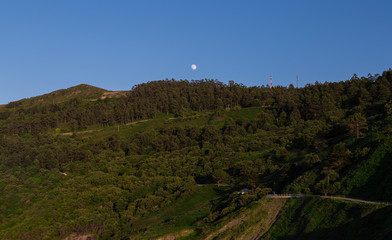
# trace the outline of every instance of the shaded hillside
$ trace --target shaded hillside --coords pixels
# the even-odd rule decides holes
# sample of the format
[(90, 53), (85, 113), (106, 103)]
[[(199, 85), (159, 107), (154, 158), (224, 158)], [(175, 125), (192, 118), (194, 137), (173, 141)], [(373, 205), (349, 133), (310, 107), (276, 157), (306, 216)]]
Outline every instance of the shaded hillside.
[(390, 182), (391, 131), (392, 127), (392, 71), (387, 71), (375, 78), (355, 77), (344, 82), (309, 85), (299, 89), (291, 87), (248, 87), (232, 82), (225, 84), (213, 80), (189, 81), (166, 80), (137, 85), (127, 95), (114, 98), (71, 98), (63, 102), (0, 108), (0, 239), (62, 239), (73, 234), (92, 234), (102, 239), (157, 239), (161, 237), (181, 237), (187, 239), (260, 239), (309, 239), (321, 237), (359, 236), (360, 229), (367, 225), (366, 233), (361, 236), (377, 239), (388, 237), (390, 226), (390, 207), (352, 203), (331, 199), (314, 199), (272, 200), (265, 197), (269, 192), (343, 196), (379, 201), (391, 201)]
[(278, 240), (282, 239), (323, 239), (327, 240), (338, 239), (390, 239), (392, 236), (391, 228), (392, 224), (392, 207), (379, 206), (318, 199), (302, 199), (298, 200), (292, 200), (286, 204), (277, 220), (268, 232), (261, 239), (274, 239)]

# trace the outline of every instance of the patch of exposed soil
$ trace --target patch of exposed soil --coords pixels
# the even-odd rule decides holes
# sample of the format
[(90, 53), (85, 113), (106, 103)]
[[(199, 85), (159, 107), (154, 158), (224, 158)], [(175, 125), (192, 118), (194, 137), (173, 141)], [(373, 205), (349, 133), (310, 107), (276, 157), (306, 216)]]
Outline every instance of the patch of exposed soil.
[(175, 240), (181, 237), (184, 237), (189, 235), (193, 233), (194, 231), (195, 230), (186, 229), (182, 231), (174, 234), (164, 236), (156, 239), (157, 240)]
[(71, 236), (65, 238), (64, 240), (97, 240), (98, 238), (91, 234), (83, 235), (76, 234), (72, 234)]

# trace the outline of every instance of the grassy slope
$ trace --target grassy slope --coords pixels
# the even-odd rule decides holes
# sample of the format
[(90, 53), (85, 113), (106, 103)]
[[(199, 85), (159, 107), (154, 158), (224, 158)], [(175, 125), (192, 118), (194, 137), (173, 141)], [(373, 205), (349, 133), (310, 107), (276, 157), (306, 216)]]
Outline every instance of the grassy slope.
[(38, 96), (20, 100), (12, 103), (21, 106), (32, 106), (36, 104), (45, 104), (60, 103), (76, 97), (80, 98), (89, 99), (93, 100), (101, 97), (105, 93), (110, 91), (100, 88), (85, 84), (81, 84), (76, 86), (65, 89), (58, 90), (50, 93)]
[(345, 186), (345, 188), (342, 193), (347, 196), (353, 196), (365, 199), (380, 201), (392, 201), (392, 177), (391, 179), (392, 163), (390, 160), (392, 156), (392, 146), (391, 129), (392, 125), (390, 117), (385, 120), (385, 127), (377, 132), (376, 136), (366, 138), (362, 140), (364, 142), (359, 144), (366, 144), (371, 150), (367, 156), (363, 158), (354, 166), (347, 171), (347, 175), (342, 180)]
[(172, 204), (166, 207), (162, 210), (146, 216), (136, 222), (133, 226), (133, 231), (135, 232), (148, 229), (146, 233), (132, 235), (133, 238), (140, 239), (152, 239), (167, 235), (171, 235), (184, 230), (190, 230), (191, 233), (196, 227), (195, 225), (197, 221), (209, 214), (215, 202), (218, 202), (220, 198), (224, 196), (229, 189), (229, 187), (223, 187), (225, 186), (218, 187), (214, 185), (204, 185), (202, 186), (194, 186), (198, 189), (191, 195), (182, 197)]
[(262, 238), (265, 239), (362, 239), (389, 239), (392, 235), (389, 229), (392, 225), (392, 207), (387, 207), (380, 205), (376, 205), (362, 204), (325, 199), (304, 198), (302, 199), (291, 199), (287, 204), (275, 223), (267, 234)]
[(264, 198), (252, 203), (246, 207), (232, 213), (222, 219), (219, 220), (210, 226), (210, 230), (205, 233), (197, 237), (200, 239), (204, 239), (208, 240), (215, 239), (256, 239), (262, 236), (271, 226), (274, 222), (276, 217), (286, 203), (286, 199), (268, 199)]

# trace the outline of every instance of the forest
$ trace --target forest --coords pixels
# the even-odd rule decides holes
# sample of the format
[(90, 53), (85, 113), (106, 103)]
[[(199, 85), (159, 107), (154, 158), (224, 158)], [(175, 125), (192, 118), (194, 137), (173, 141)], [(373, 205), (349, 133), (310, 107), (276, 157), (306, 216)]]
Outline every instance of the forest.
[[(392, 203), (392, 69), (379, 74), (359, 78), (355, 73), (350, 80), (310, 84), (302, 88), (278, 86), (258, 86), (248, 87), (231, 81), (227, 84), (209, 79), (193, 81), (168, 79), (140, 84), (121, 94), (101, 97), (109, 91), (84, 84), (37, 97), (16, 101), (0, 107), (0, 239), (66, 239), (71, 236), (91, 235), (95, 239), (371, 239), (392, 239), (392, 209), (390, 205), (347, 202), (324, 198), (320, 196), (340, 196)], [(307, 194), (316, 197), (296, 199), (270, 199), (265, 196), (272, 193)]]

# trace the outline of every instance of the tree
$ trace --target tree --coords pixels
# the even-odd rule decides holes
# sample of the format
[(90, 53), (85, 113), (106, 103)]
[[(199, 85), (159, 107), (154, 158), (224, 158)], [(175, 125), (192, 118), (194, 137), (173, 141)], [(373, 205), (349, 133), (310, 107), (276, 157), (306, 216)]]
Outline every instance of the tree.
[(301, 117), (300, 110), (299, 112), (298, 108), (295, 108), (291, 113), (289, 118), (290, 124), (291, 125), (293, 126), (300, 122), (302, 120)]
[(315, 165), (316, 164), (320, 163), (321, 161), (318, 155), (314, 153), (310, 153), (305, 155), (305, 162), (309, 167), (310, 165), (310, 167)]
[(330, 155), (329, 156), (330, 163), (336, 171), (339, 171), (346, 163), (350, 161), (352, 154), (350, 150), (346, 147), (344, 142), (340, 142), (342, 143), (339, 143), (334, 146), (332, 151)]
[(322, 193), (326, 196), (329, 194), (331, 194), (336, 193), (336, 192), (340, 187), (341, 184), (339, 182), (335, 182), (331, 184), (326, 182), (327, 181), (323, 180), (316, 184), (316, 190), (317, 190)]
[(322, 193), (326, 196), (329, 194), (332, 194), (336, 192), (340, 187), (340, 183), (338, 182), (333, 182), (338, 179), (339, 176), (338, 173), (330, 168), (324, 166), (323, 171), (325, 178), (323, 179), (318, 183), (315, 185), (316, 190)]
[(212, 176), (216, 182), (218, 186), (223, 182), (228, 180), (230, 178), (229, 174), (227, 174), (224, 170), (220, 169), (216, 169), (216, 171), (215, 169)]
[(391, 115), (392, 113), (392, 100), (391, 100), (387, 103), (386, 103), (384, 107), (385, 107), (385, 112), (386, 110), (387, 115)]
[(365, 117), (360, 113), (356, 113), (352, 115), (347, 119), (347, 125), (352, 135), (356, 136), (356, 139), (359, 139), (362, 130), (366, 130), (367, 128), (367, 121)]

